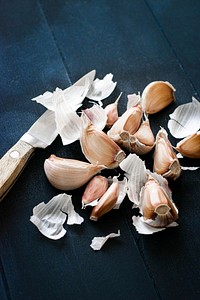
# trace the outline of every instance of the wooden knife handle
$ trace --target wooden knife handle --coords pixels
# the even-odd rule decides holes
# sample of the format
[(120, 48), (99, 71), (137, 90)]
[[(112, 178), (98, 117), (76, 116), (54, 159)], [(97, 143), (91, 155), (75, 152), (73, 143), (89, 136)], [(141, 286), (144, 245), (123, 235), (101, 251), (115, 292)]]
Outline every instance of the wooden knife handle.
[(2, 200), (13, 185), (25, 166), (28, 160), (34, 152), (34, 148), (30, 145), (27, 143), (20, 140), (0, 159), (0, 201)]

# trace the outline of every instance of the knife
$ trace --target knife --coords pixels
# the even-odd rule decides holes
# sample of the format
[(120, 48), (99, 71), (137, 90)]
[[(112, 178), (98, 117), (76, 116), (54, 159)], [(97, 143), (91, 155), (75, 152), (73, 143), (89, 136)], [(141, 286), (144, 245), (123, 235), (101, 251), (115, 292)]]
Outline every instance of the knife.
[(21, 173), (29, 159), (35, 151), (35, 148), (45, 148), (52, 143), (58, 134), (56, 126), (55, 117), (55, 112), (50, 110), (46, 110), (37, 120), (31, 127), (19, 140), (0, 160), (0, 202), (1, 202), (15, 182)]
[[(18, 177), (21, 173), (27, 162), (34, 152), (35, 148), (45, 148), (52, 143), (58, 134), (55, 118), (55, 112), (51, 110), (51, 107), (46, 107), (48, 108), (44, 113), (31, 127), (10, 150), (0, 159), (0, 202), (2, 200), (13, 185)], [(95, 76), (97, 70), (92, 70), (81, 78), (71, 86), (64, 90), (63, 92), (68, 101), (72, 102), (76, 99), (75, 104), (79, 107), (86, 96), (91, 86)], [(32, 99), (40, 104), (41, 96)]]

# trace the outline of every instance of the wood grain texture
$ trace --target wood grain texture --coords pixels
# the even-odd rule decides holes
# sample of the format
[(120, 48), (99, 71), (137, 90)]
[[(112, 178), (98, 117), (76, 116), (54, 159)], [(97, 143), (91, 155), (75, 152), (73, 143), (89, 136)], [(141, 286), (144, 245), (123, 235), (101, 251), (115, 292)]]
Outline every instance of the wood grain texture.
[(0, 163), (0, 201), (2, 201), (5, 196), (16, 180), (22, 171), (28, 160), (34, 152), (34, 148), (30, 145), (20, 140), (1, 158)]

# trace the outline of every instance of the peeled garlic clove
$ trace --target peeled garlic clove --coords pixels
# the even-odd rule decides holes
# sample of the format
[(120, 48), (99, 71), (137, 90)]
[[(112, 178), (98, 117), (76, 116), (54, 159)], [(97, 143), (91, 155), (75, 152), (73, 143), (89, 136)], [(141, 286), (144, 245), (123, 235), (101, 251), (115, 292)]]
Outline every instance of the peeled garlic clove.
[(108, 188), (108, 182), (107, 178), (100, 175), (97, 175), (93, 177), (87, 185), (82, 197), (82, 202), (83, 206), (95, 200), (100, 198), (106, 191)]
[(141, 197), (139, 205), (142, 214), (145, 221), (150, 225), (154, 227), (165, 227), (174, 222), (178, 217), (178, 211), (175, 205), (172, 201), (167, 193), (164, 189), (159, 183), (156, 179), (149, 175), (146, 183), (141, 192)]
[(181, 167), (178, 159), (176, 155), (168, 138), (167, 132), (162, 128), (158, 133), (156, 137), (156, 142), (154, 156), (154, 163), (153, 168), (154, 172), (155, 172), (162, 175), (166, 178), (171, 179), (176, 179), (180, 176), (181, 172)]
[(174, 92), (176, 91), (174, 87), (168, 82), (160, 81), (154, 81), (147, 85), (144, 90), (142, 94), (142, 104), (143, 108), (147, 115), (148, 114), (153, 114), (158, 112), (163, 109), (175, 100)]
[(198, 132), (187, 137), (180, 141), (176, 146), (176, 150), (184, 156), (191, 158), (195, 158), (196, 159), (200, 158), (200, 131), (198, 131)]
[(62, 190), (72, 190), (80, 187), (87, 183), (91, 178), (102, 170), (106, 168), (104, 165), (95, 165), (85, 162), (73, 159), (62, 158), (52, 155), (47, 159), (45, 160), (44, 165), (44, 170), (47, 177), (50, 183), (56, 188)]
[(107, 127), (111, 127), (118, 119), (118, 103), (120, 98), (122, 94), (121, 92), (119, 96), (115, 102), (108, 105), (104, 108), (105, 111), (107, 116), (107, 120), (106, 125)]
[(116, 181), (111, 184), (111, 185), (100, 199), (97, 204), (93, 209), (91, 213), (90, 218), (91, 220), (96, 221), (102, 216), (111, 210), (115, 205), (117, 201), (119, 195), (120, 189), (118, 181)]
[(80, 139), (81, 148), (83, 153), (90, 163), (95, 164), (100, 164), (105, 166), (109, 168), (113, 168), (118, 167), (119, 164), (126, 156), (123, 150), (111, 139), (110, 139), (108, 135), (101, 130), (94, 126), (87, 118), (83, 112), (82, 117), (83, 124), (82, 127), (82, 133)]

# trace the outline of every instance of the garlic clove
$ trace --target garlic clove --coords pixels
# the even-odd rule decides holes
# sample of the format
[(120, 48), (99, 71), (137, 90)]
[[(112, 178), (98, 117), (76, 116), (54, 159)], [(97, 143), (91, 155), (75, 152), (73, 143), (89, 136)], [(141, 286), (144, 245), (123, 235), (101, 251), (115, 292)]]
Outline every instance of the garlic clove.
[(136, 105), (136, 106), (130, 108), (123, 113), (113, 125), (107, 134), (113, 139), (119, 135), (122, 131), (128, 131), (130, 135), (131, 134), (134, 134), (138, 129), (140, 125), (142, 117), (142, 109), (140, 105)]
[(142, 107), (139, 105), (137, 105), (130, 109), (132, 112), (128, 117), (125, 122), (123, 128), (123, 130), (128, 131), (131, 135), (135, 134), (139, 127), (141, 123), (142, 117)]
[(153, 149), (155, 143), (155, 139), (152, 130), (151, 130), (149, 121), (146, 117), (146, 120), (144, 120), (135, 134), (130, 134), (129, 131), (125, 130), (121, 131), (121, 132), (118, 136), (114, 136), (114, 139), (119, 146), (123, 149), (125, 149), (131, 153), (136, 153), (137, 155), (141, 155), (145, 154), (149, 152)]
[(141, 143), (147, 146), (154, 146), (155, 140), (153, 133), (151, 129), (149, 120), (147, 119), (145, 120), (144, 120), (138, 130), (134, 135), (134, 137), (138, 139)]
[(176, 150), (184, 156), (191, 158), (195, 158), (196, 159), (200, 158), (200, 131), (198, 131), (198, 132), (189, 136), (185, 138), (179, 142), (178, 142), (176, 146)]
[(149, 175), (147, 181), (141, 191), (139, 207), (143, 216), (144, 220), (150, 225), (154, 227), (165, 227), (172, 223), (178, 219), (178, 211), (175, 205), (170, 198), (168, 194), (165, 190), (159, 183), (156, 179)]
[(80, 139), (81, 148), (83, 153), (90, 163), (95, 164), (99, 164), (104, 165), (109, 168), (113, 168), (118, 167), (119, 164), (126, 156), (123, 150), (105, 133), (101, 130), (94, 126), (88, 119), (84, 113), (82, 113), (82, 133)]
[(92, 210), (90, 217), (91, 220), (96, 221), (102, 216), (111, 210), (115, 205), (117, 201), (120, 191), (120, 189), (118, 181), (116, 181), (111, 184), (111, 185), (100, 199), (97, 204)]
[(161, 128), (157, 134), (156, 139), (154, 157), (154, 161), (153, 168), (154, 172), (155, 172), (162, 175), (166, 178), (175, 180), (176, 179), (180, 176), (181, 172), (181, 167), (178, 159), (176, 155), (168, 138), (167, 131), (166, 133), (165, 129)]
[(137, 139), (133, 136), (131, 136), (129, 146), (130, 150), (129, 151), (130, 153), (134, 153), (138, 155), (144, 155), (148, 153), (152, 150), (154, 146), (153, 145), (151, 146), (146, 145), (142, 143)]
[(82, 201), (83, 207), (87, 204), (90, 203), (95, 200), (100, 198), (106, 191), (108, 188), (108, 181), (106, 177), (100, 175), (96, 175), (90, 180), (86, 187), (82, 197)]
[(150, 124), (148, 119), (144, 120), (143, 121), (137, 132), (130, 138), (130, 142), (131, 150), (130, 152), (135, 153), (139, 155), (147, 154), (149, 152), (153, 149), (155, 143), (155, 139), (153, 133), (151, 129)]
[(104, 108), (105, 111), (107, 116), (107, 120), (106, 125), (107, 127), (111, 127), (118, 119), (118, 103), (120, 98), (122, 94), (121, 92), (119, 96), (115, 102), (108, 105)]
[(174, 87), (168, 82), (160, 81), (154, 81), (147, 85), (144, 90), (142, 94), (142, 104), (143, 108), (147, 115), (148, 114), (153, 114), (158, 112), (163, 109), (175, 100), (174, 92), (176, 91)]
[(47, 177), (50, 183), (56, 188), (62, 190), (72, 190), (80, 187), (87, 183), (91, 178), (102, 170), (106, 168), (104, 165), (95, 165), (85, 162), (73, 159), (63, 158), (58, 157), (52, 154), (48, 159), (45, 160), (44, 165), (44, 170)]

